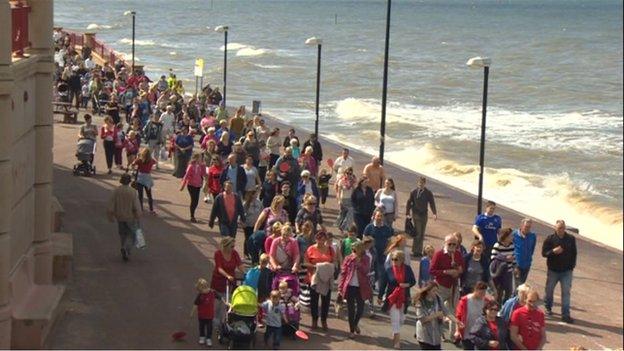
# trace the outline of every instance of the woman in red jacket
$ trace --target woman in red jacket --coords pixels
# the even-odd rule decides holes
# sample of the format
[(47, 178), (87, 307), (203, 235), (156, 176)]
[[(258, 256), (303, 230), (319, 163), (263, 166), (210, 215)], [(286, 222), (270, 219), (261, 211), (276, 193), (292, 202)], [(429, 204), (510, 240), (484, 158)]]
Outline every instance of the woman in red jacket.
[(481, 315), (487, 302), (492, 300), (492, 297), (486, 295), (487, 285), (485, 282), (479, 281), (475, 285), (472, 293), (466, 295), (461, 298), (460, 299), (455, 312), (457, 320), (461, 322), (458, 328), (455, 332), (455, 340), (461, 340), (464, 350), (473, 350), (474, 346), (469, 336), (470, 331)]
[(370, 270), (370, 262), (368, 257), (365, 253), (364, 244), (358, 241), (351, 245), (352, 253), (345, 258), (342, 265), (338, 288), (339, 295), (346, 298), (347, 302), (348, 319), (350, 331), (349, 338), (354, 338), (356, 334), (360, 334), (359, 321), (363, 313), (364, 306), (364, 302), (372, 298), (372, 290), (369, 281), (368, 274)]
[(115, 146), (117, 138), (117, 129), (112, 119), (109, 115), (104, 118), (104, 124), (100, 130), (100, 136), (103, 141), (103, 144), (105, 152), (106, 161), (108, 169), (108, 174), (112, 174), (112, 167), (113, 159), (115, 152)]

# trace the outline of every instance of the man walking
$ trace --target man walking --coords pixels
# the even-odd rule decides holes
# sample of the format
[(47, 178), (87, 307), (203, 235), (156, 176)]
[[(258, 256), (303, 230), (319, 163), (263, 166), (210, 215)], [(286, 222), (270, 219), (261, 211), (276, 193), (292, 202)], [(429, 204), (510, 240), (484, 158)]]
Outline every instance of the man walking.
[(514, 230), (513, 235), (514, 255), (517, 263), (516, 270), (516, 286), (518, 286), (525, 283), (527, 279), (532, 262), (532, 258), (536, 244), (536, 234), (531, 231), (532, 221), (530, 218), (526, 218), (521, 221), (520, 228)]
[(394, 235), (394, 230), (383, 222), (384, 217), (383, 210), (378, 209), (373, 212), (373, 222), (367, 225), (364, 230), (363, 235), (364, 237), (369, 236), (373, 238), (375, 247), (375, 258), (373, 261), (377, 263), (374, 268), (375, 272), (375, 278), (378, 285), (378, 303), (382, 303), (382, 298), (386, 289), (385, 268), (384, 264), (386, 260), (386, 256), (385, 251), (390, 238)]
[(138, 223), (141, 210), (136, 190), (130, 187), (131, 176), (126, 173), (121, 176), (120, 181), (121, 185), (114, 190), (107, 207), (107, 214), (109, 221), (117, 220), (118, 224), (118, 230), (121, 242), (121, 254), (124, 261), (128, 260), (132, 247), (136, 239), (135, 233), (138, 227)]
[(522, 350), (541, 350), (547, 341), (545, 328), (544, 313), (536, 307), (539, 299), (539, 294), (534, 291), (529, 291), (525, 305), (515, 310), (512, 314), (510, 324), (510, 336), (517, 349)]
[(485, 213), (477, 215), (472, 231), (476, 238), (484, 242), (485, 246), (485, 253), (486, 257), (490, 257), (493, 246), (497, 242), (499, 230), (502, 226), (502, 218), (494, 213), (496, 207), (496, 203), (492, 201), (487, 201), (485, 209)]
[(242, 197), (246, 187), (247, 178), (246, 177), (245, 171), (242, 166), (238, 165), (237, 160), (237, 155), (233, 153), (227, 156), (228, 164), (226, 168), (222, 172), (220, 178), (220, 182), (223, 188), (226, 181), (230, 181), (232, 187), (232, 191)]
[(308, 146), (312, 146), (313, 151), (312, 155), (316, 161), (320, 164), (323, 158), (323, 154), (321, 145), (319, 142), (316, 134), (312, 133), (307, 141), (305, 141), (303, 145), (302, 150), (305, 150)]
[(406, 205), (406, 217), (411, 218), (414, 226), (414, 237), (412, 247), (412, 257), (418, 257), (422, 256), (423, 245), (428, 217), (428, 209), (431, 208), (434, 220), (437, 220), (437, 212), (434, 197), (431, 191), (425, 187), (426, 181), (426, 177), (420, 177), (418, 181), (418, 185), (416, 189), (411, 192)]
[(211, 212), (209, 222), (209, 227), (213, 229), (215, 220), (217, 217), (219, 221), (219, 228), (221, 236), (230, 236), (235, 238), (237, 229), (239, 217), (241, 222), (245, 222), (245, 215), (240, 196), (233, 191), (233, 186), (231, 181), (227, 180), (224, 183), (224, 191), (216, 196)]
[(562, 321), (571, 324), (574, 322), (570, 314), (570, 300), (573, 270), (576, 264), (577, 250), (575, 237), (566, 232), (566, 223), (562, 220), (556, 220), (555, 233), (547, 237), (543, 243), (542, 252), (542, 256), (547, 258), (547, 279), (545, 289), (545, 299), (544, 301), (547, 314), (552, 316), (553, 294), (557, 283), (561, 283), (561, 289)]
[(386, 178), (385, 171), (382, 165), (379, 157), (373, 155), (371, 162), (364, 167), (363, 171), (363, 175), (368, 177), (369, 181), (369, 185), (373, 190), (375, 192), (384, 186), (384, 182)]

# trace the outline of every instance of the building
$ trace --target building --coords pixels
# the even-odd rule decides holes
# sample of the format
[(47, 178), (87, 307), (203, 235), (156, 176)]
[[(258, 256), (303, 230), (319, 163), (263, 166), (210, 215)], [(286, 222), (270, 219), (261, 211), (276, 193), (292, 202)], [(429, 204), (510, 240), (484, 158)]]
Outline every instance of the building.
[(45, 338), (59, 312), (59, 308), (65, 289), (63, 285), (54, 284), (54, 276), (58, 273), (53, 268), (60, 241), (71, 250), (71, 236), (52, 232), (59, 230), (52, 190), (53, 160), (52, 156), (53, 138), (52, 95), (53, 48), (52, 38), (53, 18), (53, 0), (28, 0), (16, 1), (0, 0), (0, 214), (0, 305), (0, 349), (15, 348), (41, 348), (45, 346)]

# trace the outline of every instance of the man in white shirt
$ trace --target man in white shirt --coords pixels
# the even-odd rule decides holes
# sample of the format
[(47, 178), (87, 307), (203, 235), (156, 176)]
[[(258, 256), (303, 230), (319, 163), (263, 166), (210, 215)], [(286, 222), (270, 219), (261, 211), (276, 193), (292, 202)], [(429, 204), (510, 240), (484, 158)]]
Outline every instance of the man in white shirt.
[(354, 162), (353, 158), (349, 156), (349, 149), (344, 148), (341, 156), (337, 157), (334, 163), (333, 167), (333, 171), (337, 173), (337, 175), (334, 187), (337, 194), (338, 191), (338, 182), (342, 177), (346, 169), (350, 167), (353, 168), (354, 166)]
[(168, 105), (165, 112), (161, 114), (159, 121), (163, 126), (163, 131), (162, 129), (163, 135), (167, 138), (169, 138), (174, 133), (175, 117), (173, 111), (173, 107), (172, 105)]

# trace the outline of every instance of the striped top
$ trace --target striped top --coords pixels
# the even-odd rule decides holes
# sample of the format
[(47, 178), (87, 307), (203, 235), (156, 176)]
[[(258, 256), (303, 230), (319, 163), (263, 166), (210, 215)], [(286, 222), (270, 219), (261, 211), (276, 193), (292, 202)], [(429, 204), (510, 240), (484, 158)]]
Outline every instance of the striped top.
[(494, 245), (491, 254), (491, 261), (493, 261), (499, 254), (503, 254), (506, 258), (510, 256), (513, 258), (510, 265), (508, 265), (508, 271), (513, 271), (517, 264), (516, 259), (514, 253), (514, 245), (512, 242), (509, 246), (505, 246), (498, 240)]

